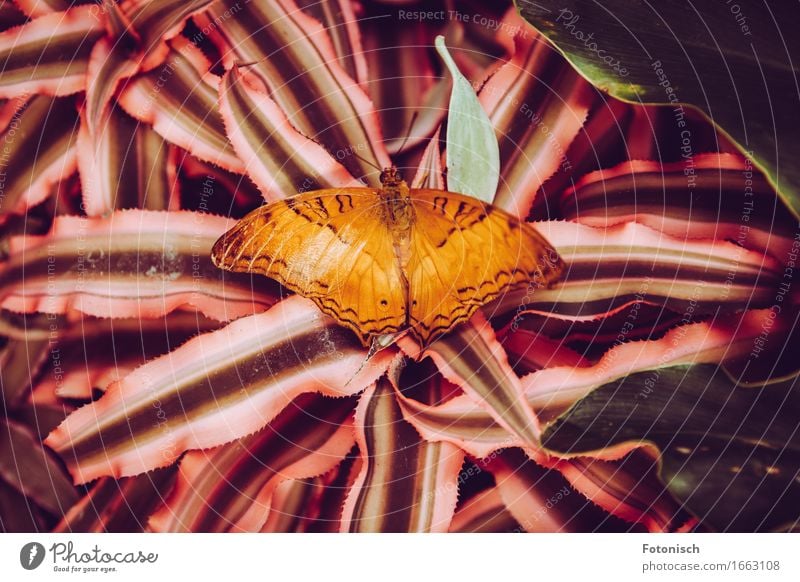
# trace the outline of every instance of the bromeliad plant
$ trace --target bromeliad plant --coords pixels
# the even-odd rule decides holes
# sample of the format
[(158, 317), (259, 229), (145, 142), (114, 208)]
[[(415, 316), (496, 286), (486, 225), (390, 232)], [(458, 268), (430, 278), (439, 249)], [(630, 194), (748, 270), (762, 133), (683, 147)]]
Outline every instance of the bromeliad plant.
[[(431, 5), (408, 3), (402, 16), (392, 3), (341, 0), (213, 1), (133, 0), (97, 3), (21, 1), (2, 4), (0, 42), (2, 258), (0, 269), (3, 416), (0, 420), (0, 523), (5, 531), (588, 531), (785, 530), (797, 527), (800, 459), (794, 329), (797, 295), (792, 283), (800, 246), (797, 221), (747, 159), (688, 108), (679, 128), (671, 111), (611, 100), (582, 79), (511, 7), (458, 2), (458, 10), (481, 18), (427, 21), (405, 17)], [(243, 215), (260, 204), (314, 189), (378, 184), (377, 168), (397, 164), (414, 186), (445, 189), (449, 80), (431, 46), (444, 33), (459, 68), (472, 83), (500, 142), (500, 182), (493, 204), (536, 225), (568, 265), (561, 283), (505, 295), (420, 354), (400, 343), (370, 357), (356, 337), (302, 298), (265, 279), (221, 272), (210, 263), (211, 245)]]

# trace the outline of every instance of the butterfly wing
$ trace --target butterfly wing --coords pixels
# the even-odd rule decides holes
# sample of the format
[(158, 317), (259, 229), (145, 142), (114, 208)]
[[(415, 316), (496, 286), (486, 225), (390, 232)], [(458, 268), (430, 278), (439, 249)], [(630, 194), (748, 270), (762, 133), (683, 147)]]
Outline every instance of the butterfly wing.
[(351, 188), (314, 191), (263, 206), (251, 212), (215, 243), (211, 258), (217, 266), (230, 271), (258, 273), (274, 279), (289, 289), (314, 301), (321, 310), (358, 334), (362, 342), (367, 346), (371, 335), (394, 333), (406, 326), (407, 284), (395, 255), (392, 234), (380, 217), (377, 191), (369, 188)]
[(469, 317), (482, 305), (511, 290), (548, 285), (558, 280), (564, 266), (556, 251), (531, 225), (517, 219), (500, 209), (460, 194), (436, 190), (412, 189), (411, 195), (416, 217), (411, 236), (411, 249), (408, 270), (410, 307), (409, 320), (411, 332), (424, 347)]

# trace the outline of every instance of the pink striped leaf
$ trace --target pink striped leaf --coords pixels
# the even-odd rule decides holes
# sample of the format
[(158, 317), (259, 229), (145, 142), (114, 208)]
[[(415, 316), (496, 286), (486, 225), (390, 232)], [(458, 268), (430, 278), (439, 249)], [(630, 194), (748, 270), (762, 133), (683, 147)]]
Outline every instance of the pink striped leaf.
[(265, 533), (287, 533), (304, 532), (308, 526), (317, 515), (320, 508), (321, 501), (325, 493), (325, 484), (322, 477), (302, 479), (290, 479), (283, 482), (275, 488), (271, 500), (268, 518), (260, 530)]
[(87, 316), (77, 322), (60, 327), (54, 319), (49, 320), (51, 325), (47, 339), (51, 360), (58, 359), (58, 364), (36, 384), (37, 390), (44, 388), (50, 389), (61, 398), (89, 401), (107, 389), (111, 385), (149, 360), (162, 355), (196, 335), (219, 328), (221, 323), (187, 311), (175, 311), (161, 318), (137, 320), (95, 319)]
[(101, 125), (104, 116), (108, 114), (108, 107), (113, 97), (123, 80), (129, 78), (138, 71), (137, 58), (131, 54), (136, 50), (131, 47), (131, 40), (122, 32), (117, 38), (105, 36), (94, 45), (89, 60), (87, 74), (86, 98), (82, 122), (86, 127), (92, 139), (100, 139), (102, 135)]
[(62, 533), (91, 533), (98, 532), (121, 533), (141, 532), (145, 530), (148, 517), (164, 500), (174, 485), (176, 472), (174, 466), (119, 480), (107, 477), (99, 479), (87, 494), (68, 510), (52, 531)]
[(666, 164), (643, 161), (630, 161), (606, 170), (600, 170), (586, 175), (561, 195), (560, 210), (563, 217), (591, 226), (604, 227), (635, 221), (679, 238), (729, 239), (746, 248), (769, 252), (784, 263), (787, 254), (791, 252), (793, 239), (800, 235), (796, 218), (777, 196), (766, 178), (739, 154), (697, 154), (690, 165), (685, 161)]
[(304, 516), (310, 518), (304, 525), (304, 531), (315, 533), (332, 533), (341, 531), (342, 511), (348, 493), (351, 489), (361, 471), (363, 459), (355, 445), (346, 458), (335, 468), (319, 478), (322, 482), (323, 489), (319, 497), (315, 499), (315, 507), (305, 508)]
[(446, 188), (442, 155), (439, 142), (440, 138), (440, 129), (437, 129), (423, 152), (418, 164), (418, 169), (411, 183), (411, 188), (423, 188), (445, 190)]
[(617, 164), (627, 158), (626, 139), (636, 111), (635, 106), (604, 95), (600, 94), (588, 113), (584, 125), (570, 144), (565, 153), (565, 164), (561, 164), (557, 169), (541, 186), (535, 195), (529, 218), (533, 220), (546, 220), (559, 217), (560, 197), (564, 190), (571, 186), (582, 176), (590, 172)]
[(224, 126), (217, 107), (219, 79), (208, 73), (210, 65), (200, 51), (184, 39), (177, 38), (170, 42), (172, 49), (161, 65), (146, 73), (135, 77), (126, 83), (119, 96), (119, 103), (127, 113), (139, 121), (151, 125), (164, 139), (185, 149), (197, 157), (236, 173), (243, 173), (245, 167), (235, 153), (226, 135)]
[(512, 324), (509, 329), (499, 332), (500, 340), (507, 355), (511, 366), (517, 374), (521, 376), (543, 368), (561, 366), (580, 367), (590, 365), (590, 361), (574, 350), (569, 347), (561, 340), (554, 340), (549, 338), (542, 333), (535, 333), (527, 329), (522, 329)]
[[(496, 488), (508, 511), (520, 525), (520, 531), (535, 532), (592, 532), (613, 529), (618, 525), (614, 519), (609, 519), (609, 513), (602, 511), (574, 489), (562, 473), (560, 464), (555, 464), (551, 467), (543, 467), (533, 462), (518, 449), (508, 449), (497, 453), (479, 462), (478, 466), (492, 473), (496, 484)], [(677, 512), (677, 505), (673, 501), (672, 510)]]
[[(719, 362), (725, 359), (734, 359), (750, 353), (755, 347), (768, 315), (764, 311), (745, 314), (741, 320), (728, 321), (723, 318), (713, 323), (696, 323), (679, 327), (660, 339), (620, 344), (608, 351), (596, 365), (578, 367), (567, 365), (543, 369), (524, 376), (520, 382), (527, 403), (542, 420), (552, 419), (602, 383), (646, 370), (685, 363)], [(512, 446), (522, 446), (522, 441), (504, 427), (481, 405), (466, 395), (458, 396), (438, 405), (428, 405), (398, 392), (397, 397), (405, 417), (427, 440), (452, 442), (477, 458), (486, 458), (494, 451)]]
[(18, 107), (2, 134), (3, 150), (0, 160), (0, 214), (13, 212), (22, 214), (49, 196), (57, 184), (74, 173), (77, 167), (76, 142), (78, 126), (78, 118), (73, 97), (53, 98), (38, 94), (27, 101), (17, 100)]
[(653, 533), (675, 531), (689, 519), (689, 515), (683, 510), (658, 479), (654, 460), (643, 451), (635, 451), (618, 461), (604, 461), (586, 457), (578, 457), (558, 463), (558, 469), (576, 490), (612, 515), (633, 523), (640, 523)]
[(374, 186), (379, 185), (378, 173), (373, 166), (386, 167), (390, 162), (384, 147), (377, 116), (372, 103), (357, 82), (348, 76), (340, 64), (330, 39), (322, 25), (302, 11), (290, 0), (276, 0), (272, 2), (243, 4), (234, 0), (222, 0), (209, 6), (207, 19), (220, 22), (211, 38), (216, 41), (226, 67), (231, 68), (236, 64), (247, 64), (249, 70), (264, 84), (270, 96), (283, 110), (292, 125), (300, 132), (321, 144), (357, 178), (363, 178)]
[(565, 155), (570, 144), (583, 125), (597, 91), (571, 67), (567, 65), (555, 49), (514, 11), (503, 24), (507, 27), (520, 26), (524, 32), (515, 37), (515, 51), (512, 59), (498, 70), (481, 90), (479, 96), (495, 128), (499, 144), (502, 163), (500, 184), (493, 203), (521, 218), (528, 216), (536, 191), (559, 167), (569, 163)]
[(480, 492), (465, 502), (454, 514), (449, 532), (458, 533), (506, 533), (522, 531), (522, 528), (507, 509), (504, 501), (497, 487), (491, 487)]
[(104, 118), (99, 132), (93, 134), (88, 125), (89, 115), (83, 116), (78, 137), (78, 164), (81, 176), (83, 204), (86, 213), (90, 216), (105, 216), (118, 209), (137, 208), (152, 210), (178, 209), (177, 150), (171, 149), (168, 143), (151, 127), (134, 120), (117, 106), (111, 106)]
[(421, 23), (417, 26), (386, 26), (387, 19), (396, 17), (396, 11), (381, 11), (380, 7), (369, 6), (370, 13), (359, 22), (362, 31), (366, 57), (371, 81), (367, 86), (369, 94), (375, 105), (387, 143), (386, 148), (392, 155), (415, 148), (429, 139), (440, 126), (447, 112), (450, 84), (450, 79), (437, 76), (431, 44), (435, 34), (431, 23)]
[(541, 370), (524, 377), (522, 381), (526, 396), (535, 409), (543, 412), (548, 418), (552, 418), (589, 394), (599, 385), (647, 370), (683, 364), (715, 363), (729, 361), (749, 356), (758, 345), (759, 337), (767, 323), (771, 332), (780, 333), (783, 322), (779, 322), (773, 326), (770, 310), (755, 310), (736, 318), (719, 317), (710, 322), (692, 323), (675, 328), (660, 339), (648, 341), (628, 342), (622, 341), (607, 351), (597, 363), (587, 367), (559, 366)]
[(86, 314), (104, 317), (158, 317), (181, 307), (192, 307), (211, 317), (226, 320), (259, 311), (275, 302), (274, 287), (266, 280), (253, 281), (250, 277), (232, 276), (215, 268), (209, 257), (211, 247), (218, 237), (230, 227), (231, 221), (207, 214), (187, 212), (173, 213), (131, 210), (117, 212), (106, 218), (58, 217), (48, 235), (23, 237), (12, 240), (11, 257), (0, 265), (1, 306), (10, 310), (30, 313), (36, 311), (55, 314), (76, 310)]
[(18, 27), (0, 33), (0, 97), (13, 97), (35, 93), (47, 95), (67, 95), (84, 90), (86, 85), (86, 75), (90, 54), (95, 42), (105, 33), (103, 22), (93, 16), (93, 6), (78, 6), (61, 12), (44, 15)]
[(177, 156), (181, 191), (181, 204), (182, 208), (214, 213), (239, 218), (264, 203), (264, 198), (250, 178), (245, 175), (233, 173), (197, 158), (176, 146), (172, 146), (180, 152)]
[(122, 334), (130, 338), (141, 334), (154, 337), (159, 334), (194, 334), (219, 328), (219, 321), (205, 317), (198, 313), (179, 309), (161, 318), (146, 318), (138, 321), (129, 318), (111, 319), (88, 316), (76, 311), (59, 314), (23, 313), (1, 310), (0, 315), (0, 334), (15, 339), (44, 339), (56, 342), (70, 342), (79, 343), (85, 338), (107, 337), (111, 342), (114, 334)]
[(205, 9), (214, 0), (122, 0), (121, 9), (139, 40), (139, 49), (141, 53), (141, 68), (147, 70), (159, 65), (169, 52), (169, 47), (165, 41), (171, 39), (180, 33), (187, 19), (196, 13)]
[(22, 25), (28, 21), (28, 15), (20, 8), (16, 2), (7, 1), (0, 4), (0, 32)]
[(356, 18), (355, 11), (356, 6), (349, 0), (298, 0), (297, 5), (302, 11), (318, 21), (323, 25), (326, 33), (330, 39), (338, 63), (349, 77), (355, 80), (363, 87), (367, 87), (367, 64), (362, 44), (360, 27), (362, 23)]
[(515, 443), (519, 443), (534, 450), (538, 449), (539, 429), (538, 419), (526, 401), (520, 381), (509, 365), (506, 354), (487, 321), (478, 314), (468, 324), (461, 326), (430, 346), (425, 353), (431, 357), (445, 378), (462, 389), (466, 397), (485, 410), (494, 421), (506, 430)]
[(777, 287), (783, 275), (783, 267), (772, 257), (723, 240), (685, 239), (670, 236), (636, 223), (623, 224), (605, 229), (599, 229), (567, 222), (539, 222), (535, 226), (556, 249), (567, 265), (567, 269), (560, 282), (550, 289), (540, 289), (510, 293), (482, 310), (489, 318), (531, 312), (567, 320), (582, 321), (603, 317), (626, 308), (636, 301), (665, 307), (684, 314), (690, 307), (695, 315), (713, 313), (720, 309), (730, 311), (765, 307), (773, 303)]
[(236, 67), (225, 74), (220, 85), (220, 109), (231, 141), (237, 153), (245, 165), (247, 173), (258, 186), (267, 201), (273, 201), (305, 191), (327, 188), (364, 186), (335, 159), (328, 154), (324, 148), (295, 130), (275, 102), (265, 94), (255, 89), (245, 73)]
[(288, 480), (316, 476), (329, 470), (341, 461), (354, 444), (352, 417), (355, 398), (326, 398), (316, 394), (307, 393), (290, 402), (265, 428), (254, 434), (214, 449), (190, 451), (181, 461), (177, 483), (167, 502), (150, 518), (149, 529), (157, 531), (191, 531), (212, 532), (235, 531), (259, 531), (266, 523), (270, 512), (272, 496), (279, 485)]
[(354, 395), (384, 372), (392, 353), (380, 353), (365, 365), (366, 353), (355, 336), (321, 314), (308, 300), (293, 296), (264, 313), (240, 319), (217, 331), (196, 337), (172, 352), (141, 367), (112, 387), (97, 401), (76, 411), (48, 437), (47, 444), (61, 454), (77, 482), (85, 482), (103, 475), (123, 476), (132, 475), (171, 463), (186, 450), (212, 447), (243, 437), (265, 426), (295, 397), (306, 392), (316, 392), (333, 396)]
[(388, 379), (382, 378), (376, 385), (367, 389), (362, 396), (356, 414), (357, 441), (364, 463), (347, 498), (342, 517), (341, 532), (446, 532), (456, 505), (458, 489), (457, 477), (464, 458), (464, 453), (451, 444), (426, 442), (404, 418), (395, 398), (395, 390)]

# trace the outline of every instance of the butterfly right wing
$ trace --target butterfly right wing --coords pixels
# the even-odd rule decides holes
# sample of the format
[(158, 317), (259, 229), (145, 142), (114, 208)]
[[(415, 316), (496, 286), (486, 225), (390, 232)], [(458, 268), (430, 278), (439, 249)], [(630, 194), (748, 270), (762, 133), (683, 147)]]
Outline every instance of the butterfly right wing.
[(214, 264), (229, 271), (257, 273), (272, 278), (291, 290), (314, 301), (321, 310), (358, 334), (363, 344), (368, 345), (373, 335), (395, 333), (406, 326), (406, 283), (395, 255), (392, 234), (380, 217), (377, 191), (369, 188), (347, 188), (314, 191), (263, 206), (249, 213), (215, 243), (211, 253)]
[(417, 218), (411, 236), (411, 259), (408, 266), (410, 304), (409, 325), (412, 334), (424, 348), (468, 318), (483, 305), (512, 290), (532, 289), (552, 284), (560, 278), (565, 265), (551, 244), (529, 224), (515, 218), (499, 208), (462, 194), (428, 189), (411, 189), (411, 196)]

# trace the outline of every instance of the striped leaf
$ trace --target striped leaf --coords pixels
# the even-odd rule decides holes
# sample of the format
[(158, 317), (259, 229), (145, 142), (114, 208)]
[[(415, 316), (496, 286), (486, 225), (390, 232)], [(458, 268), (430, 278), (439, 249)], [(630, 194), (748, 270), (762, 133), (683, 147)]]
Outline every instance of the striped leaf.
[(393, 155), (413, 149), (430, 138), (440, 126), (446, 114), (450, 90), (450, 80), (438, 74), (433, 62), (437, 57), (431, 49), (432, 29), (427, 26), (386, 26), (387, 20), (397, 18), (397, 11), (394, 7), (380, 6), (375, 3), (363, 7), (368, 11), (359, 22), (362, 33), (370, 81), (366, 87), (380, 117), (380, 124), (386, 139), (387, 150)]
[(119, 97), (119, 102), (125, 111), (134, 118), (150, 125), (166, 140), (179, 146), (201, 159), (208, 161), (236, 173), (243, 173), (244, 166), (235, 153), (226, 135), (224, 126), (217, 107), (218, 93), (218, 79), (208, 73), (209, 63), (198, 49), (179, 37), (171, 42), (172, 49), (162, 64), (146, 74), (135, 77), (125, 85)]
[(577, 73), (565, 61), (535, 30), (516, 15), (507, 26), (520, 26), (522, 32), (515, 37), (515, 49), (512, 59), (498, 70), (480, 91), (479, 97), (488, 114), (496, 133), (502, 162), (499, 188), (493, 202), (516, 216), (527, 217), (536, 192), (546, 179), (560, 168), (570, 164), (565, 154), (570, 144), (582, 127), (597, 92)]
[(276, 487), (271, 499), (269, 514), (267, 519), (260, 531), (266, 533), (291, 533), (305, 531), (307, 526), (316, 515), (325, 492), (325, 485), (322, 477), (303, 479), (292, 479), (285, 481)]
[(180, 461), (180, 472), (173, 492), (162, 508), (150, 518), (149, 527), (156, 531), (198, 531), (202, 532), (259, 531), (265, 524), (269, 515), (273, 493), (282, 482), (318, 475), (337, 465), (354, 444), (352, 417), (355, 398), (325, 398), (316, 394), (303, 394), (290, 403), (261, 431), (232, 443), (208, 450), (190, 452)]
[(411, 188), (423, 188), (445, 190), (446, 188), (444, 171), (440, 146), (440, 129), (437, 129), (425, 149), (418, 163), (418, 168), (415, 176), (411, 184)]
[(513, 437), (513, 441), (531, 449), (533, 455), (538, 448), (539, 424), (533, 411), (525, 400), (519, 379), (509, 365), (506, 354), (488, 323), (479, 315), (471, 320), (469, 324), (461, 326), (430, 346), (427, 351), (445, 378), (462, 389), (468, 398), (482, 408)]
[(112, 106), (105, 117), (99, 131), (93, 135), (88, 125), (88, 115), (83, 116), (78, 139), (78, 161), (81, 179), (84, 210), (90, 216), (106, 216), (117, 209), (134, 208), (153, 210), (175, 209), (179, 208), (177, 172), (177, 152), (150, 126), (137, 122), (118, 107)]
[(338, 63), (350, 78), (354, 79), (365, 88), (367, 84), (367, 65), (361, 41), (360, 22), (355, 18), (354, 5), (350, 0), (298, 0), (297, 5), (304, 12), (321, 23), (330, 39)]
[(773, 258), (726, 241), (672, 237), (636, 223), (628, 223), (604, 229), (598, 229), (567, 222), (540, 222), (535, 226), (556, 249), (568, 267), (561, 281), (551, 289), (539, 289), (509, 294), (482, 310), (488, 317), (496, 318), (504, 314), (534, 312), (558, 318), (579, 321), (597, 318), (623, 309), (636, 301), (665, 307), (682, 314), (690, 309), (694, 315), (764, 307), (773, 303), (784, 268)]
[[(748, 354), (753, 350), (766, 322), (772, 327), (768, 311), (746, 313), (741, 319), (730, 320), (721, 318), (713, 323), (696, 323), (680, 327), (660, 339), (620, 344), (608, 351), (601, 360), (592, 366), (579, 366), (566, 365), (543, 369), (523, 377), (520, 382), (528, 405), (544, 420), (552, 419), (602, 383), (646, 370), (690, 362), (712, 362), (731, 361)], [(428, 441), (450, 441), (479, 459), (487, 457), (494, 451), (511, 446), (522, 446), (522, 441), (503, 427), (487, 409), (466, 395), (458, 396), (441, 404), (429, 405), (398, 393), (398, 400), (405, 417)], [(782, 331), (776, 326), (775, 333)]]
[(645, 370), (688, 363), (715, 363), (748, 357), (756, 346), (755, 342), (767, 324), (771, 333), (781, 334), (783, 322), (774, 323), (769, 310), (755, 310), (736, 317), (720, 317), (708, 322), (688, 324), (676, 328), (657, 340), (632, 342), (626, 342), (622, 331), (622, 339), (613, 347), (594, 365), (577, 368), (570, 366), (558, 366), (534, 372), (522, 379), (526, 396), (535, 409), (552, 418), (588, 394), (599, 385)]
[(311, 518), (304, 526), (304, 531), (319, 533), (332, 533), (341, 531), (342, 511), (347, 495), (361, 471), (363, 460), (356, 446), (337, 467), (318, 479), (322, 481), (323, 491), (312, 508), (304, 508), (304, 516)]
[[(519, 327), (516, 322), (498, 334), (511, 366), (518, 375), (522, 376), (540, 369), (558, 366), (568, 366), (574, 368), (590, 365), (590, 361), (571, 348), (561, 339), (552, 339), (541, 333), (536, 333), (529, 329)], [(537, 329), (533, 325), (531, 329)]]
[(478, 466), (492, 473), (496, 484), (496, 488), (506, 508), (521, 527), (518, 531), (537, 532), (583, 532), (614, 531), (616, 525), (621, 525), (575, 490), (561, 472), (561, 464), (556, 464), (551, 468), (539, 466), (529, 459), (518, 449), (507, 449), (481, 461)]
[(667, 491), (663, 484), (658, 480), (655, 463), (652, 458), (639, 451), (635, 451), (618, 461), (603, 461), (587, 457), (578, 457), (558, 464), (558, 469), (566, 478), (574, 488), (612, 515), (633, 523), (642, 523), (651, 533), (676, 531), (691, 518)]
[(73, 97), (53, 98), (38, 94), (26, 102), (16, 101), (18, 107), (2, 134), (3, 151), (0, 155), (0, 213), (23, 212), (45, 199), (57, 183), (67, 178), (76, 170), (78, 117)]
[(79, 6), (65, 11), (41, 16), (19, 27), (0, 33), (0, 97), (8, 98), (35, 93), (47, 95), (68, 95), (85, 89), (89, 57), (94, 44), (104, 33), (103, 22), (93, 16), (91, 6)]
[(349, 77), (339, 64), (332, 44), (322, 25), (298, 9), (292, 0), (280, 0), (242, 4), (236, 0), (222, 0), (211, 5), (208, 10), (208, 19), (220, 22), (212, 38), (217, 42), (227, 69), (236, 64), (248, 64), (248, 70), (258, 77), (298, 131), (320, 143), (357, 178), (363, 178), (374, 186), (379, 185), (378, 174), (374, 166), (387, 167), (390, 162), (384, 147), (376, 113), (371, 102), (357, 82)]
[(626, 162), (610, 169), (591, 172), (561, 195), (560, 210), (563, 217), (591, 226), (604, 227), (635, 221), (676, 237), (730, 239), (747, 248), (769, 252), (782, 261), (791, 250), (793, 240), (798, 233), (798, 221), (778, 197), (765, 177), (741, 156), (730, 154), (698, 154), (688, 166), (687, 161), (665, 164), (643, 161)]
[(71, 324), (67, 323), (61, 328), (52, 318), (47, 339), (52, 364), (58, 361), (36, 384), (37, 389), (49, 389), (62, 398), (87, 401), (95, 398), (111, 385), (149, 360), (162, 355), (199, 333), (220, 328), (219, 322), (205, 318), (199, 314), (180, 310), (166, 315), (162, 318), (141, 320), (131, 325), (132, 320), (95, 319), (87, 316)]
[(385, 371), (390, 353), (380, 354), (363, 366), (366, 354), (355, 336), (324, 316), (307, 300), (292, 296), (265, 313), (240, 319), (217, 331), (194, 338), (176, 350), (141, 367), (108, 390), (99, 400), (74, 412), (47, 440), (48, 445), (60, 453), (77, 482), (85, 482), (103, 475), (128, 476), (169, 464), (187, 450), (211, 447), (240, 438), (265, 426), (297, 395), (310, 391), (339, 397), (356, 393)]
[(193, 307), (212, 318), (226, 320), (258, 311), (275, 302), (274, 289), (267, 280), (253, 281), (250, 277), (232, 276), (214, 267), (209, 256), (211, 247), (218, 237), (230, 227), (231, 221), (207, 214), (187, 212), (119, 211), (106, 218), (58, 217), (48, 235), (39, 237), (33, 236), (12, 240), (12, 254), (7, 262), (0, 264), (0, 286), (3, 290), (2, 308), (29, 313), (36, 311), (55, 314), (76, 310), (86, 314), (104, 317), (157, 317), (181, 307)]
[(185, 209), (197, 210), (240, 218), (264, 203), (263, 196), (250, 178), (245, 175), (232, 173), (196, 158), (184, 150), (173, 146), (179, 151), (178, 162), (181, 193), (181, 206)]
[(74, 312), (56, 315), (36, 313), (26, 314), (2, 310), (0, 314), (0, 334), (14, 339), (31, 340), (45, 339), (49, 341), (79, 343), (84, 338), (105, 336), (109, 342), (113, 341), (113, 335), (118, 333), (130, 338), (142, 334), (146, 337), (173, 333), (189, 335), (212, 330), (219, 326), (219, 322), (189, 311), (179, 310), (160, 318), (148, 318), (140, 320), (125, 318), (117, 320), (87, 316)]
[(489, 456), (493, 451), (511, 446), (523, 446), (522, 442), (496, 421), (492, 415), (482, 406), (466, 396), (458, 397), (440, 405), (434, 406), (427, 405), (398, 393), (397, 400), (405, 418), (427, 442), (450, 442), (478, 459)]
[(395, 398), (395, 390), (388, 379), (382, 378), (375, 386), (367, 389), (362, 396), (356, 414), (357, 440), (363, 459), (363, 466), (347, 498), (342, 519), (341, 532), (446, 532), (456, 505), (458, 488), (457, 479), (464, 457), (463, 452), (448, 443), (432, 443), (424, 441), (413, 427), (405, 421)]
[(523, 529), (507, 509), (499, 491), (496, 487), (492, 487), (479, 493), (464, 503), (454, 514), (449, 532), (458, 533), (502, 533), (519, 532)]
[(234, 68), (225, 74), (220, 85), (220, 109), (231, 141), (237, 153), (245, 165), (247, 173), (258, 186), (267, 201), (273, 201), (302, 192), (324, 188), (364, 186), (352, 176), (345, 167), (327, 153), (324, 148), (295, 130), (277, 105), (267, 95), (256, 90), (239, 68)]
[(100, 39), (93, 47), (88, 64), (86, 87), (86, 97), (82, 121), (92, 139), (102, 139), (102, 124), (104, 116), (108, 115), (110, 102), (122, 82), (133, 75), (138, 71), (138, 61), (136, 57), (131, 55), (135, 49), (130, 47), (130, 43), (123, 33), (117, 39), (107, 36)]
[(180, 33), (187, 19), (196, 13), (206, 8), (214, 0), (122, 0), (121, 8), (139, 39), (139, 49), (142, 55), (142, 68), (149, 69), (160, 63), (169, 54), (169, 48), (166, 42)]
[(534, 196), (529, 218), (533, 220), (545, 220), (559, 218), (560, 197), (562, 193), (584, 175), (593, 171), (615, 165), (627, 159), (627, 144), (633, 119), (636, 115), (636, 106), (605, 96), (601, 92), (589, 111), (584, 125), (567, 148), (565, 154), (569, 164), (558, 166), (556, 170), (541, 186)]
[(176, 472), (174, 466), (133, 477), (116, 480), (108, 477), (100, 479), (85, 496), (73, 505), (53, 531), (61, 533), (89, 533), (98, 532), (121, 533), (140, 532), (145, 530), (148, 517), (168, 494), (174, 485)]

